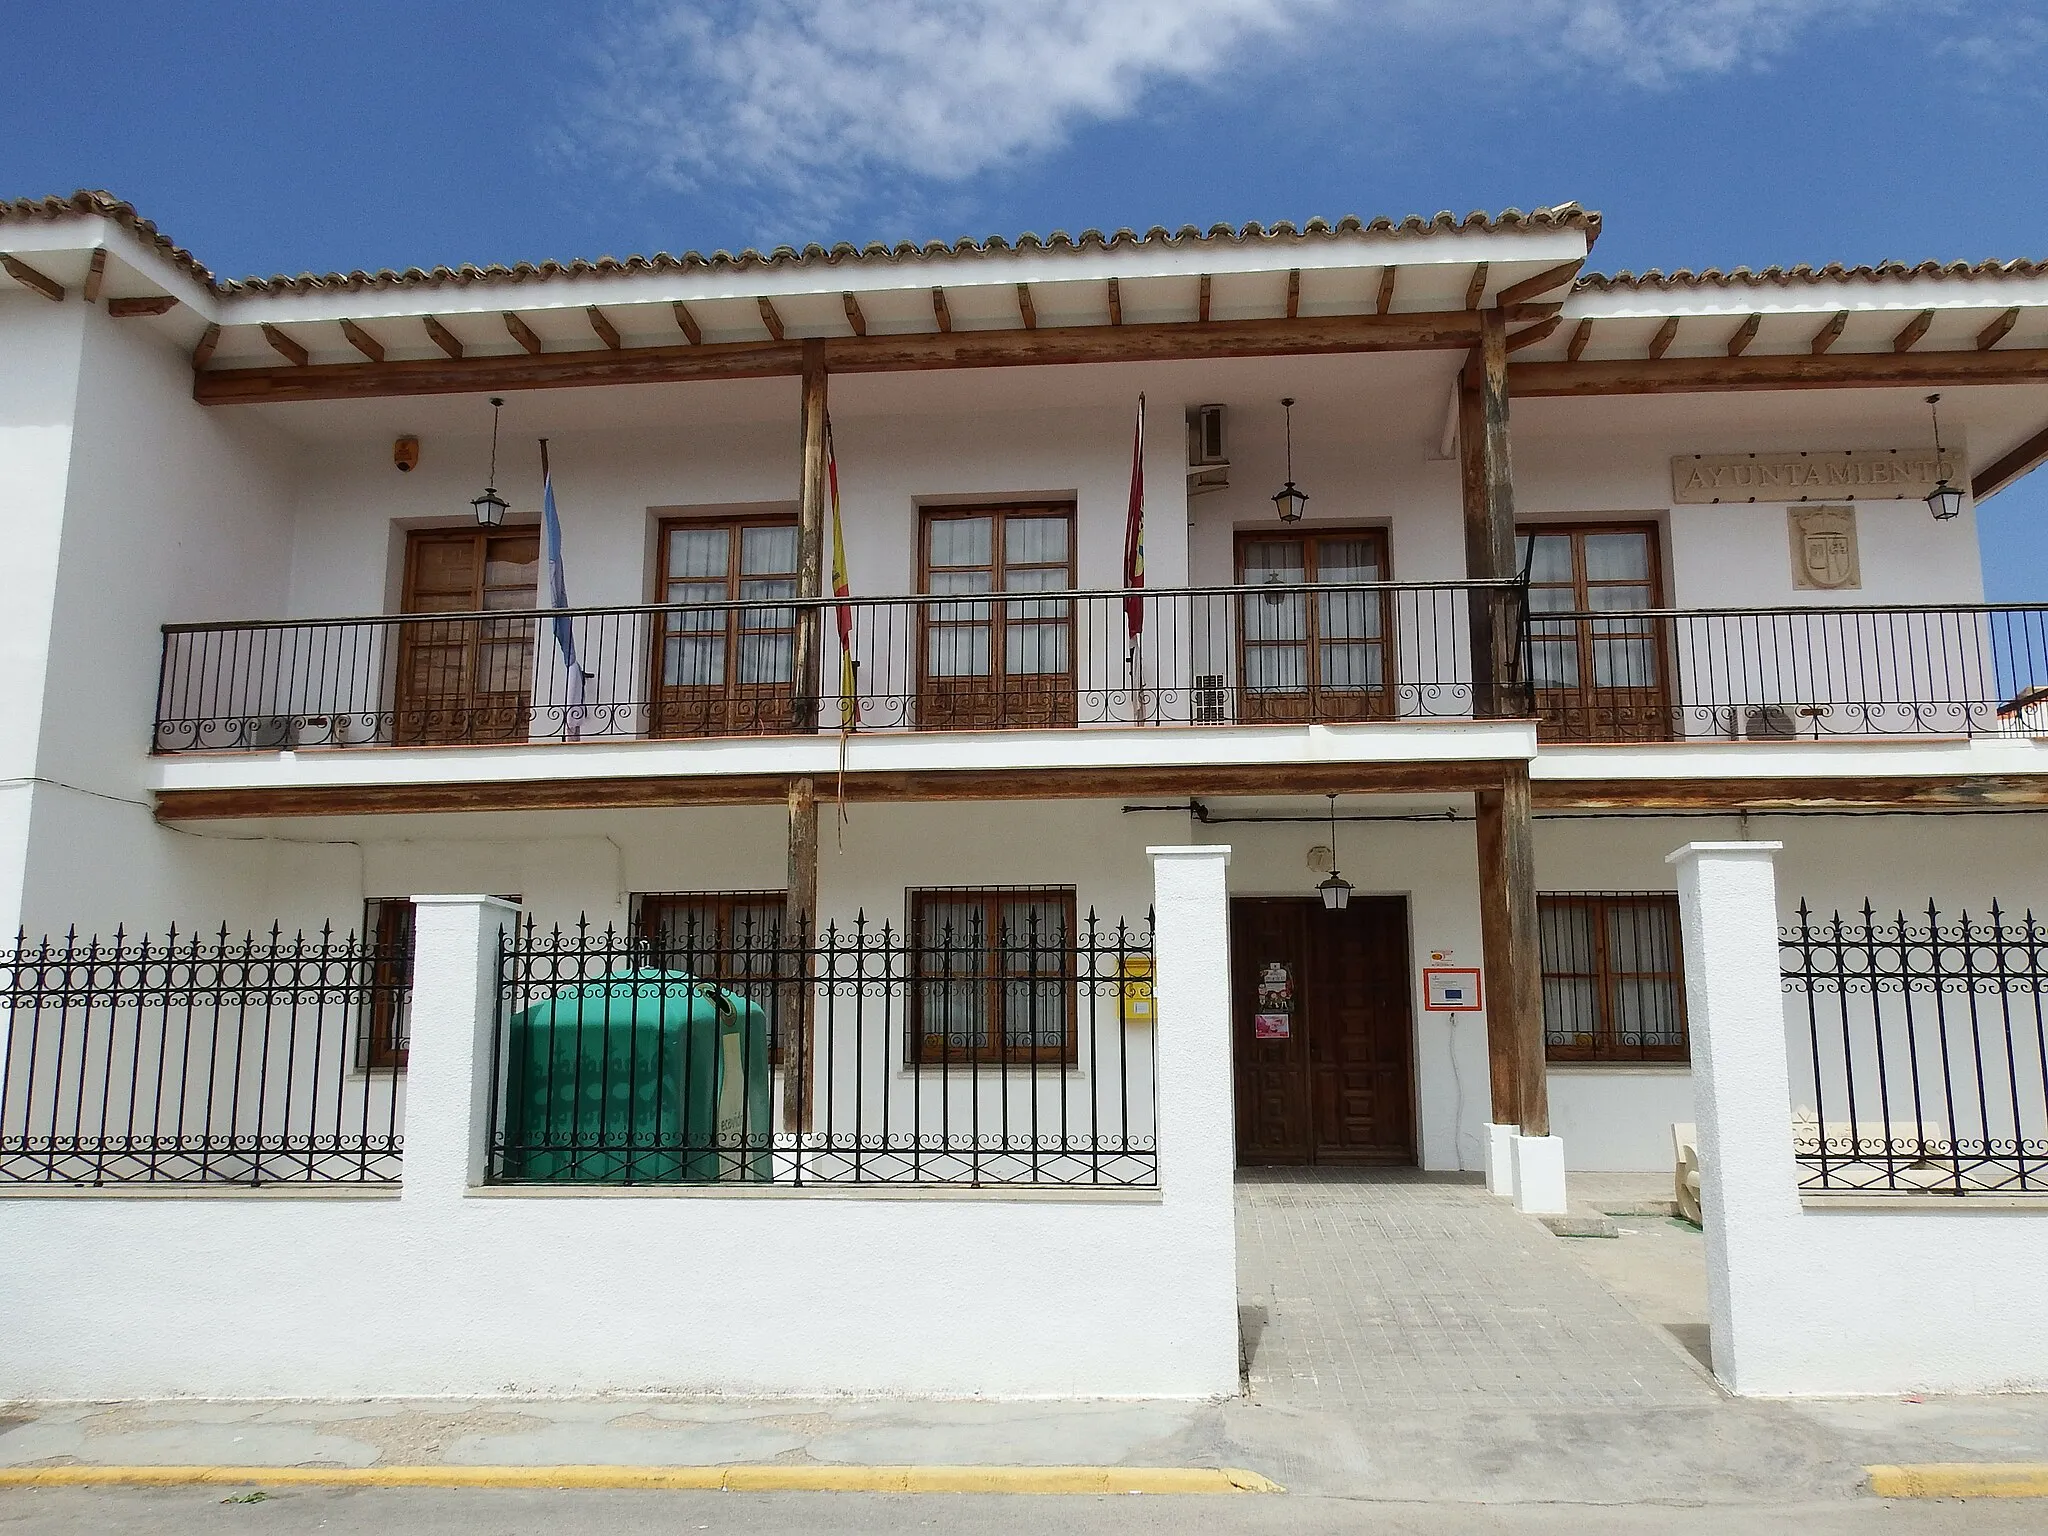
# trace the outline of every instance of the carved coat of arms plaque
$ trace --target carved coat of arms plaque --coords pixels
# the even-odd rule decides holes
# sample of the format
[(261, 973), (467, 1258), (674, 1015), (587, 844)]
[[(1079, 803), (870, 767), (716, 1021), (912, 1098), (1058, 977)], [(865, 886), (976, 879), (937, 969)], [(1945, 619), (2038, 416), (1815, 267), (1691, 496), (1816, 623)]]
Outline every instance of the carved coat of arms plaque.
[(1788, 509), (1794, 587), (1801, 590), (1840, 590), (1861, 588), (1855, 508), (1847, 506), (1801, 506)]

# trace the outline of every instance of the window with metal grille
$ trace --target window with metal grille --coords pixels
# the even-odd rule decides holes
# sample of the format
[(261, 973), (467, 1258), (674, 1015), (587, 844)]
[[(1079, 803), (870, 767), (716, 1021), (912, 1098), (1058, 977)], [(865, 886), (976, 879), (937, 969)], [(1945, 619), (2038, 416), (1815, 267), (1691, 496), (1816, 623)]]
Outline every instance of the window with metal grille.
[(366, 901), (363, 933), (370, 950), (370, 969), (364, 1015), (359, 1037), (358, 1067), (365, 1070), (406, 1068), (408, 1055), (411, 966), (414, 944), (414, 906), (409, 898), (372, 898)]
[(1075, 892), (1071, 887), (909, 891), (912, 997), (909, 1051), (913, 1065), (933, 1067), (994, 1061), (1012, 1063), (1072, 1063), (1075, 1058)]
[(1546, 1054), (1551, 1062), (1682, 1062), (1688, 1057), (1676, 897), (1668, 893), (1546, 893), (1537, 898)]
[(780, 1064), (778, 1024), (785, 1006), (795, 1006), (787, 983), (798, 974), (798, 955), (782, 941), (787, 898), (783, 891), (642, 893), (633, 897), (633, 927), (649, 951), (649, 964), (660, 969), (677, 970), (725, 988), (761, 1008), (768, 1021), (771, 1063)]

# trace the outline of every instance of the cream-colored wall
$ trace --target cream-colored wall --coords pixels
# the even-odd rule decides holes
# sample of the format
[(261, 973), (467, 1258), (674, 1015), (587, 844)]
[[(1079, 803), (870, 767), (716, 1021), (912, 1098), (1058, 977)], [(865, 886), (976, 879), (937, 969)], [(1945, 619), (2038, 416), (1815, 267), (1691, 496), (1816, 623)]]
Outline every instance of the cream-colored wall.
[[(1130, 417), (1122, 410), (954, 411), (946, 414), (865, 412), (853, 405), (834, 407), (833, 424), (850, 587), (861, 598), (918, 591), (916, 535), (919, 505), (1057, 497), (1076, 502), (1078, 586), (1120, 587), (1130, 471)], [(794, 395), (787, 421), (683, 421), (665, 430), (551, 430), (550, 452), (572, 603), (589, 607), (652, 601), (658, 565), (654, 529), (661, 512), (794, 509), (798, 491)], [(409, 476), (393, 471), (387, 437), (322, 444), (306, 454), (294, 535), (290, 615), (312, 618), (396, 611), (404, 527), (470, 523), (469, 501), (482, 488), (488, 438), (438, 437)], [(1186, 580), (1180, 410), (1158, 407), (1148, 444), (1147, 583), (1166, 587)], [(537, 520), (541, 485), (532, 425), (545, 422), (545, 407), (517, 400), (507, 406), (498, 480), (517, 523)]]

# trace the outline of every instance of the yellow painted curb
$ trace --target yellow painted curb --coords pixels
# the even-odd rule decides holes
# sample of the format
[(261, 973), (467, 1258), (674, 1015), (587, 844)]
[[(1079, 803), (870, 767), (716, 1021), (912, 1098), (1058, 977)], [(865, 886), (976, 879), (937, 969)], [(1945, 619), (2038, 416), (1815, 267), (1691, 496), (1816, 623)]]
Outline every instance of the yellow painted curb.
[(846, 1466), (777, 1464), (736, 1466), (483, 1466), (429, 1465), (340, 1468), (199, 1466), (69, 1466), (0, 1468), (0, 1487), (156, 1486), (225, 1485), (581, 1489), (643, 1489), (744, 1491), (1062, 1494), (1192, 1494), (1284, 1492), (1281, 1486), (1254, 1472), (1228, 1468), (1057, 1466)]
[(1935, 1463), (1911, 1465), (1878, 1465), (1867, 1467), (1872, 1492), (1886, 1498), (2048, 1498), (2048, 1463)]

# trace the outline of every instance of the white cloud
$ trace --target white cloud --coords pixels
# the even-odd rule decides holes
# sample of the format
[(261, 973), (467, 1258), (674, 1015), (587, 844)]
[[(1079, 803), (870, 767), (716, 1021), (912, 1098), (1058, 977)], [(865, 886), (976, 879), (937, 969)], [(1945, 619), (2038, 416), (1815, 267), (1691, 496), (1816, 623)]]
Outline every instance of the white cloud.
[(1417, 49), (1479, 53), (1490, 66), (1613, 79), (1652, 89), (1686, 77), (1766, 64), (1819, 22), (1864, 17), (1906, 0), (635, 0), (616, 16), (603, 46), (584, 139), (610, 161), (674, 186), (743, 190), (786, 213), (816, 216), (884, 187), (911, 189), (956, 184), (1007, 163), (1059, 149), (1076, 127), (1132, 116), (1157, 89), (1255, 77), (1287, 47), (1322, 80)]

